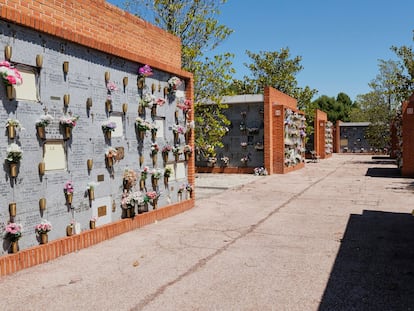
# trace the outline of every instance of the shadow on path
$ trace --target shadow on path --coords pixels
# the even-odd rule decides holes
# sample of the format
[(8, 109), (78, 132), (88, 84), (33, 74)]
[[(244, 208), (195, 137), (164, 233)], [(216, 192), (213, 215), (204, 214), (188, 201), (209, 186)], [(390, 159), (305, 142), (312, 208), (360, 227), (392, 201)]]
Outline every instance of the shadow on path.
[(381, 212), (377, 211), (364, 211), (362, 215), (352, 214), (349, 219), (345, 233), (320, 305), (318, 311), (333, 310), (414, 310), (414, 217), (410, 214)]

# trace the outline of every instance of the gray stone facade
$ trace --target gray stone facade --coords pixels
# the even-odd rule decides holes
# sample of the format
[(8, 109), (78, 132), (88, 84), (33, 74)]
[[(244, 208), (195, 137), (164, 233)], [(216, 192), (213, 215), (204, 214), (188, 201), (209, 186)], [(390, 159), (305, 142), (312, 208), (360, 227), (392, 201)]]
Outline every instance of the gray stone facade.
[[(20, 249), (40, 244), (34, 230), (43, 217), (52, 223), (53, 228), (49, 235), (49, 241), (66, 235), (66, 226), (74, 219), (82, 230), (89, 229), (89, 218), (99, 215), (97, 226), (120, 219), (122, 214), (120, 206), (124, 170), (128, 168), (136, 170), (138, 177), (143, 166), (154, 167), (150, 154), (152, 142), (149, 132), (143, 142), (139, 141), (135, 127), (139, 101), (144, 93), (153, 93), (153, 97), (166, 99), (165, 105), (157, 107), (157, 115), (152, 119), (148, 107), (142, 117), (151, 122), (156, 121), (161, 127), (156, 140), (160, 150), (157, 156), (157, 168), (164, 169), (161, 150), (164, 145), (173, 143), (172, 126), (178, 121), (174, 118), (178, 98), (184, 99), (184, 82), (174, 97), (171, 93), (165, 96), (164, 89), (172, 75), (155, 69), (153, 75), (146, 78), (144, 91), (137, 88), (137, 71), (143, 64), (135, 63), (28, 29), (0, 21), (0, 42), (1, 50), (7, 45), (12, 46), (11, 63), (20, 70), (34, 73), (37, 95), (37, 100), (10, 100), (6, 98), (5, 87), (0, 86), (0, 124), (4, 125), (0, 141), (0, 155), (5, 159), (7, 146), (15, 141), (24, 151), (17, 178), (10, 178), (8, 164), (4, 161), (0, 186), (0, 231), (3, 232), (5, 224), (10, 220), (8, 205), (12, 202), (16, 202), (17, 214), (14, 220), (23, 225), (23, 234), (19, 242)], [(157, 189), (160, 194), (158, 207), (161, 207), (178, 201), (177, 189), (187, 182), (187, 164), (183, 157), (176, 163), (171, 153), (168, 162), (177, 174), (170, 177), (169, 185), (165, 187), (161, 179)], [(65, 169), (47, 170), (43, 176), (39, 175), (38, 164), (43, 161), (45, 149), (52, 142), (63, 143)], [(69, 140), (64, 140), (59, 122), (60, 117), (69, 113), (80, 116)], [(113, 170), (106, 167), (105, 152), (109, 146), (124, 149), (124, 157), (114, 164)], [(37, 137), (35, 123), (46, 112), (55, 118), (46, 129), (46, 140)], [(115, 117), (119, 122), (118, 134), (107, 140), (100, 125), (110, 117)], [(6, 125), (7, 118), (19, 119), (23, 128), (13, 140), (8, 139)], [(63, 189), (65, 182), (72, 180), (75, 189), (72, 206), (67, 205)], [(90, 202), (86, 191), (88, 182), (97, 182), (94, 200)], [(119, 90), (108, 93), (104, 72), (110, 72), (110, 80)], [(39, 198), (46, 198), (47, 208), (43, 211), (39, 210)], [(43, 64), (41, 68), (36, 68), (36, 55), (43, 55)], [(186, 127), (186, 118), (179, 112), (178, 123)], [(7, 253), (8, 246), (6, 240), (0, 250), (0, 255)], [(93, 159), (93, 168), (89, 172), (86, 164), (88, 159)], [(68, 74), (63, 73), (63, 62), (69, 62)], [(66, 108), (63, 100), (65, 93), (71, 96)], [(152, 190), (150, 174), (146, 181), (147, 190)], [(109, 94), (111, 98), (111, 108), (107, 111), (106, 104)], [(184, 135), (180, 135), (178, 145), (185, 145)], [(139, 162), (141, 153), (145, 159), (141, 167)], [(123, 83), (124, 77), (128, 77), (128, 84), (124, 87)], [(89, 97), (92, 105), (88, 109), (86, 104)], [(126, 103), (127, 112), (122, 111)]]
[[(223, 98), (223, 103), (228, 104), (228, 108), (223, 112), (231, 123), (228, 129), (228, 133), (222, 138), (223, 148), (217, 148), (216, 153), (217, 161), (215, 165), (219, 167), (226, 166), (224, 158), (228, 158), (227, 167), (264, 167), (264, 154), (263, 150), (264, 146), (264, 106), (263, 95), (240, 95), (238, 96), (228, 96)], [(195, 165), (201, 167), (209, 165), (207, 159), (199, 158)], [(241, 160), (243, 159), (247, 160), (247, 163)]]

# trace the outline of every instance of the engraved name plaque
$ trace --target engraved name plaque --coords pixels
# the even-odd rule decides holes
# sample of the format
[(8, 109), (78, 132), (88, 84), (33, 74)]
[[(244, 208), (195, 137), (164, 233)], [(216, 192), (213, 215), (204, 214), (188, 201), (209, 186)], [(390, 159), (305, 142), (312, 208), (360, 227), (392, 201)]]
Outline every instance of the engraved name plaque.
[(47, 171), (58, 170), (64, 170), (67, 168), (66, 163), (67, 163), (66, 158), (65, 150), (64, 149), (63, 142), (59, 141), (52, 141), (44, 144), (44, 152), (43, 159), (45, 163), (45, 170)]

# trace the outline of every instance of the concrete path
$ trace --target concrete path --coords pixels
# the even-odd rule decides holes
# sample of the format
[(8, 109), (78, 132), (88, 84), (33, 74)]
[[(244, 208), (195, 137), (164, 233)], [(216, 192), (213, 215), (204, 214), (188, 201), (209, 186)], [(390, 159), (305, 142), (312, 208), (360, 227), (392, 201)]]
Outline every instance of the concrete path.
[(335, 155), (331, 158), (315, 163), (307, 163), (304, 169), (284, 175), (274, 175), (265, 177), (225, 175), (199, 175), (196, 184), (198, 199), (195, 208), (187, 212), (118, 237), (95, 246), (0, 279), (0, 310), (244, 310), (410, 310), (414, 308), (414, 217), (410, 215), (414, 205), (414, 180), (397, 177), (393, 163), (365, 155)]

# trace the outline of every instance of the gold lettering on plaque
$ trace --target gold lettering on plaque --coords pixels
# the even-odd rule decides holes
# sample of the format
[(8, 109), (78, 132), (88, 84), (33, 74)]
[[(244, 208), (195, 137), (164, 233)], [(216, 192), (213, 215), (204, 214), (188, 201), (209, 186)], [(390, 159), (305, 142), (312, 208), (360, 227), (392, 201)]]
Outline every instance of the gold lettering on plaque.
[(107, 215), (107, 213), (106, 209), (107, 209), (106, 205), (102, 206), (101, 206), (97, 208), (98, 216), (99, 217), (101, 217)]

